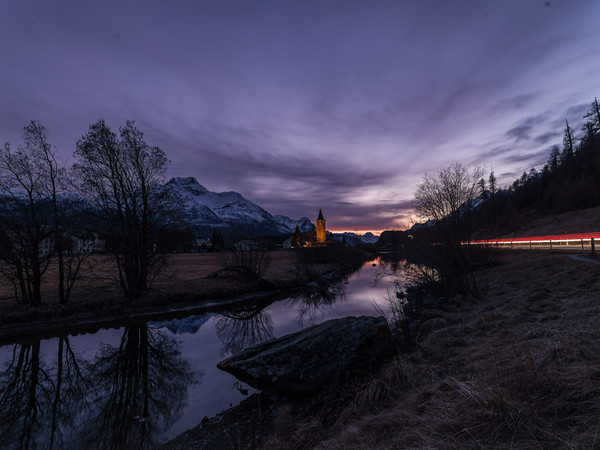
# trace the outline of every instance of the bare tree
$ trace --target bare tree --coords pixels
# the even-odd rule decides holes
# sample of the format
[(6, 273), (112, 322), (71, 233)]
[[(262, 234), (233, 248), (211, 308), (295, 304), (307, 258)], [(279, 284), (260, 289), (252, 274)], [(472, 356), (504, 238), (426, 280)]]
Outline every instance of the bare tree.
[(471, 215), (474, 199), (479, 195), (479, 180), (484, 176), (484, 171), (481, 167), (477, 166), (470, 171), (458, 162), (435, 173), (426, 173), (422, 182), (418, 185), (413, 204), (416, 214), (422, 218), (432, 220), (443, 228), (445, 237), (447, 239), (459, 242), (470, 239), (471, 229)]
[(65, 289), (68, 282), (65, 278), (64, 247), (64, 235), (61, 225), (63, 217), (58, 195), (65, 187), (67, 175), (66, 169), (59, 163), (55, 153), (48, 141), (46, 128), (38, 122), (32, 121), (25, 128), (23, 151), (30, 156), (34, 162), (35, 169), (41, 181), (42, 194), (50, 204), (51, 212), (52, 248), (57, 257), (58, 263), (58, 294), (60, 303), (66, 303), (68, 299)]
[[(48, 195), (46, 174), (37, 154), (27, 145), (13, 153), (8, 143), (0, 150), (0, 238), (2, 266), (2, 272), (13, 283), (16, 301), (36, 306), (41, 305), (41, 282), (50, 262), (53, 248), (49, 240), (53, 233), (52, 202)], [(26, 127), (26, 143), (28, 138), (28, 132)]]
[(472, 213), (474, 208), (474, 201), (477, 197), (479, 192), (479, 181), (484, 174), (483, 168), (476, 166), (470, 171), (458, 162), (433, 174), (427, 173), (417, 188), (413, 204), (417, 215), (421, 217), (432, 221), (436, 232), (436, 245), (430, 248), (436, 255), (430, 259), (436, 264), (436, 268), (443, 278), (453, 286), (456, 290), (478, 296), (479, 292), (473, 273), (474, 267), (473, 252), (469, 243), (472, 237), (473, 227)]
[(227, 233), (228, 239), (228, 243), (226, 251), (222, 255), (222, 271), (231, 273), (237, 276), (256, 281), (262, 284), (265, 283), (264, 276), (270, 264), (271, 256), (268, 250), (266, 239), (250, 227), (240, 228), (235, 228), (231, 227)]
[(59, 231), (60, 247), (59, 272), (62, 263), (63, 304), (68, 301), (75, 283), (88, 276), (92, 271), (92, 266), (90, 258), (95, 251), (102, 246), (102, 241), (95, 229), (95, 224), (91, 223), (89, 218), (94, 216), (89, 203), (81, 197), (70, 195), (61, 198), (59, 205), (62, 214)]
[(248, 240), (237, 242), (234, 247), (223, 254), (223, 270), (236, 273), (240, 276), (244, 276), (253, 279), (262, 279), (270, 262), (270, 255), (268, 251), (264, 246), (257, 242)]
[(18, 301), (34, 305), (41, 304), (41, 281), (52, 259), (57, 256), (58, 280), (58, 295), (60, 303), (66, 303), (78, 272), (71, 270), (73, 258), (66, 257), (70, 235), (65, 227), (65, 197), (61, 197), (68, 183), (68, 174), (66, 168), (58, 160), (55, 149), (48, 143), (46, 128), (38, 122), (32, 120), (24, 129), (23, 144), (13, 153), (7, 143), (0, 152), (0, 227), (0, 240), (2, 267), (2, 273), (10, 279), (15, 287), (15, 297)]
[(103, 120), (98, 120), (77, 143), (77, 149), (74, 154), (77, 161), (74, 167), (74, 172), (84, 196), (94, 203), (100, 212), (100, 220), (109, 251), (114, 255), (118, 271), (118, 279), (123, 292), (129, 298), (139, 298), (149, 287), (165, 260), (164, 254), (159, 247), (160, 235), (168, 226), (178, 210), (177, 202), (163, 185), (168, 160), (163, 150), (150, 146), (144, 141), (142, 133), (135, 126), (134, 122), (128, 121), (120, 130), (119, 136), (112, 132)]

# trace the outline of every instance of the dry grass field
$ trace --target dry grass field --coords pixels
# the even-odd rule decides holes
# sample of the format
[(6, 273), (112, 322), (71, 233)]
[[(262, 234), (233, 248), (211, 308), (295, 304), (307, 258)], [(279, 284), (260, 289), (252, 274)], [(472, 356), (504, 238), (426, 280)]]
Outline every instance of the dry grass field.
[[(123, 311), (184, 302), (201, 302), (208, 299), (225, 299), (256, 291), (256, 282), (232, 273), (218, 273), (224, 266), (224, 255), (220, 253), (198, 253), (194, 254), (174, 254), (169, 257), (169, 263), (159, 274), (154, 281), (151, 290), (143, 298), (131, 301), (124, 298), (119, 288), (114, 262), (108, 255), (92, 255), (81, 269), (81, 275), (74, 287), (68, 304), (60, 305), (57, 298), (56, 285), (57, 274), (56, 267), (50, 266), (44, 278), (43, 291), (43, 303), (38, 309), (17, 303), (14, 298), (12, 286), (6, 278), (0, 277), (0, 324), (22, 323), (30, 321), (81, 315), (88, 317), (95, 314), (119, 313)], [(299, 268), (297, 256), (294, 251), (274, 251), (266, 254), (264, 279), (281, 289), (293, 287), (307, 283)], [(324, 265), (316, 271), (326, 271), (328, 266)]]
[(600, 265), (573, 260), (563, 253), (510, 251), (502, 255), (500, 264), (478, 275), (486, 292), (482, 300), (459, 296), (450, 300), (433, 330), (419, 335), (419, 345), (410, 353), (402, 355), (378, 373), (365, 374), (352, 384), (329, 390), (320, 397), (301, 403), (290, 403), (279, 408), (272, 434), (264, 443), (264, 448), (306, 449), (475, 448), (596, 448), (600, 443)]

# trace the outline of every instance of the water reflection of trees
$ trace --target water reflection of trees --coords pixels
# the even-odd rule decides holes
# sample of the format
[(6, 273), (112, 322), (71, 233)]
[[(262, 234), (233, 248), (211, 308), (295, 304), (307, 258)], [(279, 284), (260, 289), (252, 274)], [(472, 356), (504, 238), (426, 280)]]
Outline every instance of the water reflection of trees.
[(320, 285), (314, 289), (308, 291), (293, 300), (293, 304), (299, 309), (299, 314), (297, 319), (300, 325), (305, 321), (314, 322), (328, 310), (332, 310), (336, 303), (345, 299), (345, 290), (348, 283), (346, 279), (340, 282), (324, 285)]
[(271, 317), (265, 310), (267, 304), (254, 304), (242, 309), (222, 313), (215, 321), (215, 326), (218, 337), (222, 343), (221, 356), (235, 354), (246, 348), (273, 338), (273, 322)]
[(386, 253), (380, 255), (377, 260), (378, 264), (381, 269), (393, 274), (401, 270), (406, 263), (406, 259), (400, 257), (400, 255), (395, 253)]
[[(58, 352), (54, 371), (55, 375), (55, 386), (52, 407), (52, 420), (50, 436), (50, 448), (52, 448), (57, 436), (62, 444), (63, 440), (63, 436), (60, 429), (64, 428), (72, 430), (75, 425), (76, 412), (85, 407), (85, 394), (88, 388), (88, 380), (87, 375), (82, 372), (79, 359), (72, 349), (69, 341), (67, 337), (62, 337), (58, 339)], [(57, 425), (60, 421), (61, 428)]]
[(374, 285), (386, 277), (390, 276), (394, 277), (395, 292), (399, 292), (404, 290), (409, 287), (437, 281), (439, 278), (437, 271), (421, 263), (412, 262), (406, 259), (400, 259), (398, 254), (383, 254), (379, 259), (379, 269), (373, 282)]
[(125, 327), (119, 347), (105, 346), (90, 360), (85, 360), (74, 352), (67, 336), (43, 342), (38, 341), (13, 345), (4, 367), (0, 367), (0, 440), (3, 448), (141, 448), (154, 446), (160, 433), (170, 427), (179, 417), (187, 398), (187, 388), (199, 378), (188, 361), (182, 357), (177, 342), (166, 334), (143, 325)]
[(48, 384), (49, 378), (45, 369), (40, 366), (40, 360), (39, 353), (40, 349), (39, 342), (34, 344), (20, 345), (15, 345), (10, 362), (0, 376), (2, 387), (0, 391), (0, 435), (1, 441), (10, 447), (21, 448), (28, 448), (35, 445), (35, 440), (42, 423), (45, 419), (44, 414), (48, 404), (48, 398), (46, 390), (41, 388), (42, 384)]
[(178, 419), (187, 401), (187, 390), (190, 385), (197, 382), (199, 375), (193, 369), (188, 360), (182, 358), (180, 349), (177, 342), (161, 331), (150, 328), (145, 324), (125, 327), (119, 347), (105, 346), (88, 366), (89, 380), (92, 387), (87, 396), (88, 400), (93, 407), (90, 416), (86, 417), (81, 429), (80, 443), (85, 447), (116, 448), (146, 448), (156, 446), (158, 437)]
[[(221, 342), (221, 355), (225, 356), (238, 353), (246, 348), (273, 338), (273, 320), (265, 308), (270, 304), (254, 304), (237, 310), (221, 313), (214, 323), (217, 335)], [(335, 303), (345, 298), (345, 288), (348, 280), (344, 280), (337, 283), (319, 285), (313, 289), (306, 292), (292, 300), (293, 305), (298, 308), (298, 320), (301, 325), (304, 320), (315, 321), (320, 314), (324, 313), (324, 309), (333, 307)]]
[(18, 344), (14, 346), (11, 357), (0, 375), (0, 441), (8, 448), (51, 448), (64, 446), (63, 430), (68, 427), (82, 405), (86, 384), (85, 377), (82, 373), (76, 356), (71, 348), (68, 337), (59, 337), (57, 341), (57, 356), (53, 366), (48, 366), (40, 355), (40, 341), (24, 344)]

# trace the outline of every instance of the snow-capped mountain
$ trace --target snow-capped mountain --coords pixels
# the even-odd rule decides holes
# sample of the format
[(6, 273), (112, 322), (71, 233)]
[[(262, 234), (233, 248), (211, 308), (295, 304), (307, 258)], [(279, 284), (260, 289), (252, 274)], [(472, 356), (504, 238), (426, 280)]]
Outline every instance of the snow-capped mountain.
[(186, 334), (195, 334), (201, 327), (205, 323), (213, 316), (217, 314), (214, 313), (207, 313), (200, 315), (195, 315), (182, 319), (169, 321), (153, 322), (150, 324), (154, 327), (159, 328), (166, 328), (172, 333), (177, 335)]
[(311, 222), (309, 218), (303, 217), (297, 220), (290, 219), (289, 217), (277, 214), (273, 215), (273, 219), (279, 224), (284, 226), (292, 232), (296, 231), (295, 230), (296, 226), (298, 226), (301, 232), (307, 232), (314, 231), (314, 226)]
[(192, 177), (183, 178), (176, 177), (167, 182), (167, 187), (183, 200), (186, 219), (200, 237), (210, 237), (214, 228), (218, 228), (224, 234), (236, 233), (246, 235), (272, 235), (293, 233), (297, 224), (301, 231), (311, 231), (315, 228), (308, 218), (304, 217), (298, 220), (294, 220), (288, 217), (279, 215), (273, 216), (264, 209), (235, 192), (225, 192), (219, 193), (211, 192), (201, 185)]
[(333, 233), (332, 238), (337, 241), (342, 242), (344, 239), (348, 246), (354, 247), (358, 245), (365, 244), (374, 244), (380, 239), (369, 231), (363, 235), (357, 235), (356, 233), (346, 232), (344, 233)]
[(379, 237), (370, 232), (368, 232), (361, 236), (359, 234), (358, 238), (363, 242), (369, 244), (373, 244), (377, 242), (379, 238)]

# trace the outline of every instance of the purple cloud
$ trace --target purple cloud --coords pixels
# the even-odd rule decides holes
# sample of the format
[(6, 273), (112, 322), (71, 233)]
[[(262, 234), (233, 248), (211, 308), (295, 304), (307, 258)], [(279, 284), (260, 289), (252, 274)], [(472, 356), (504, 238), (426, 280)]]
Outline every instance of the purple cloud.
[(130, 2), (105, 1), (101, 3), (33, 0), (5, 4), (0, 15), (0, 141), (19, 145), (22, 127), (34, 118), (48, 127), (51, 140), (68, 161), (77, 139), (100, 117), (116, 128), (129, 118), (135, 120), (149, 142), (163, 148), (171, 159), (170, 176), (194, 176), (210, 190), (235, 190), (274, 213), (311, 217), (322, 207), (331, 228), (365, 230), (395, 227), (410, 216), (410, 200), (423, 173), (457, 161), (493, 166), (502, 184), (510, 184), (512, 175), (544, 162), (549, 144), (560, 143), (565, 116), (578, 131), (580, 118), (598, 92), (597, 75), (600, 71), (596, 18), (600, 15), (600, 4), (586, 0), (553, 3), (459, 0), (454, 2), (340, 1), (280, 2), (276, 1)]

